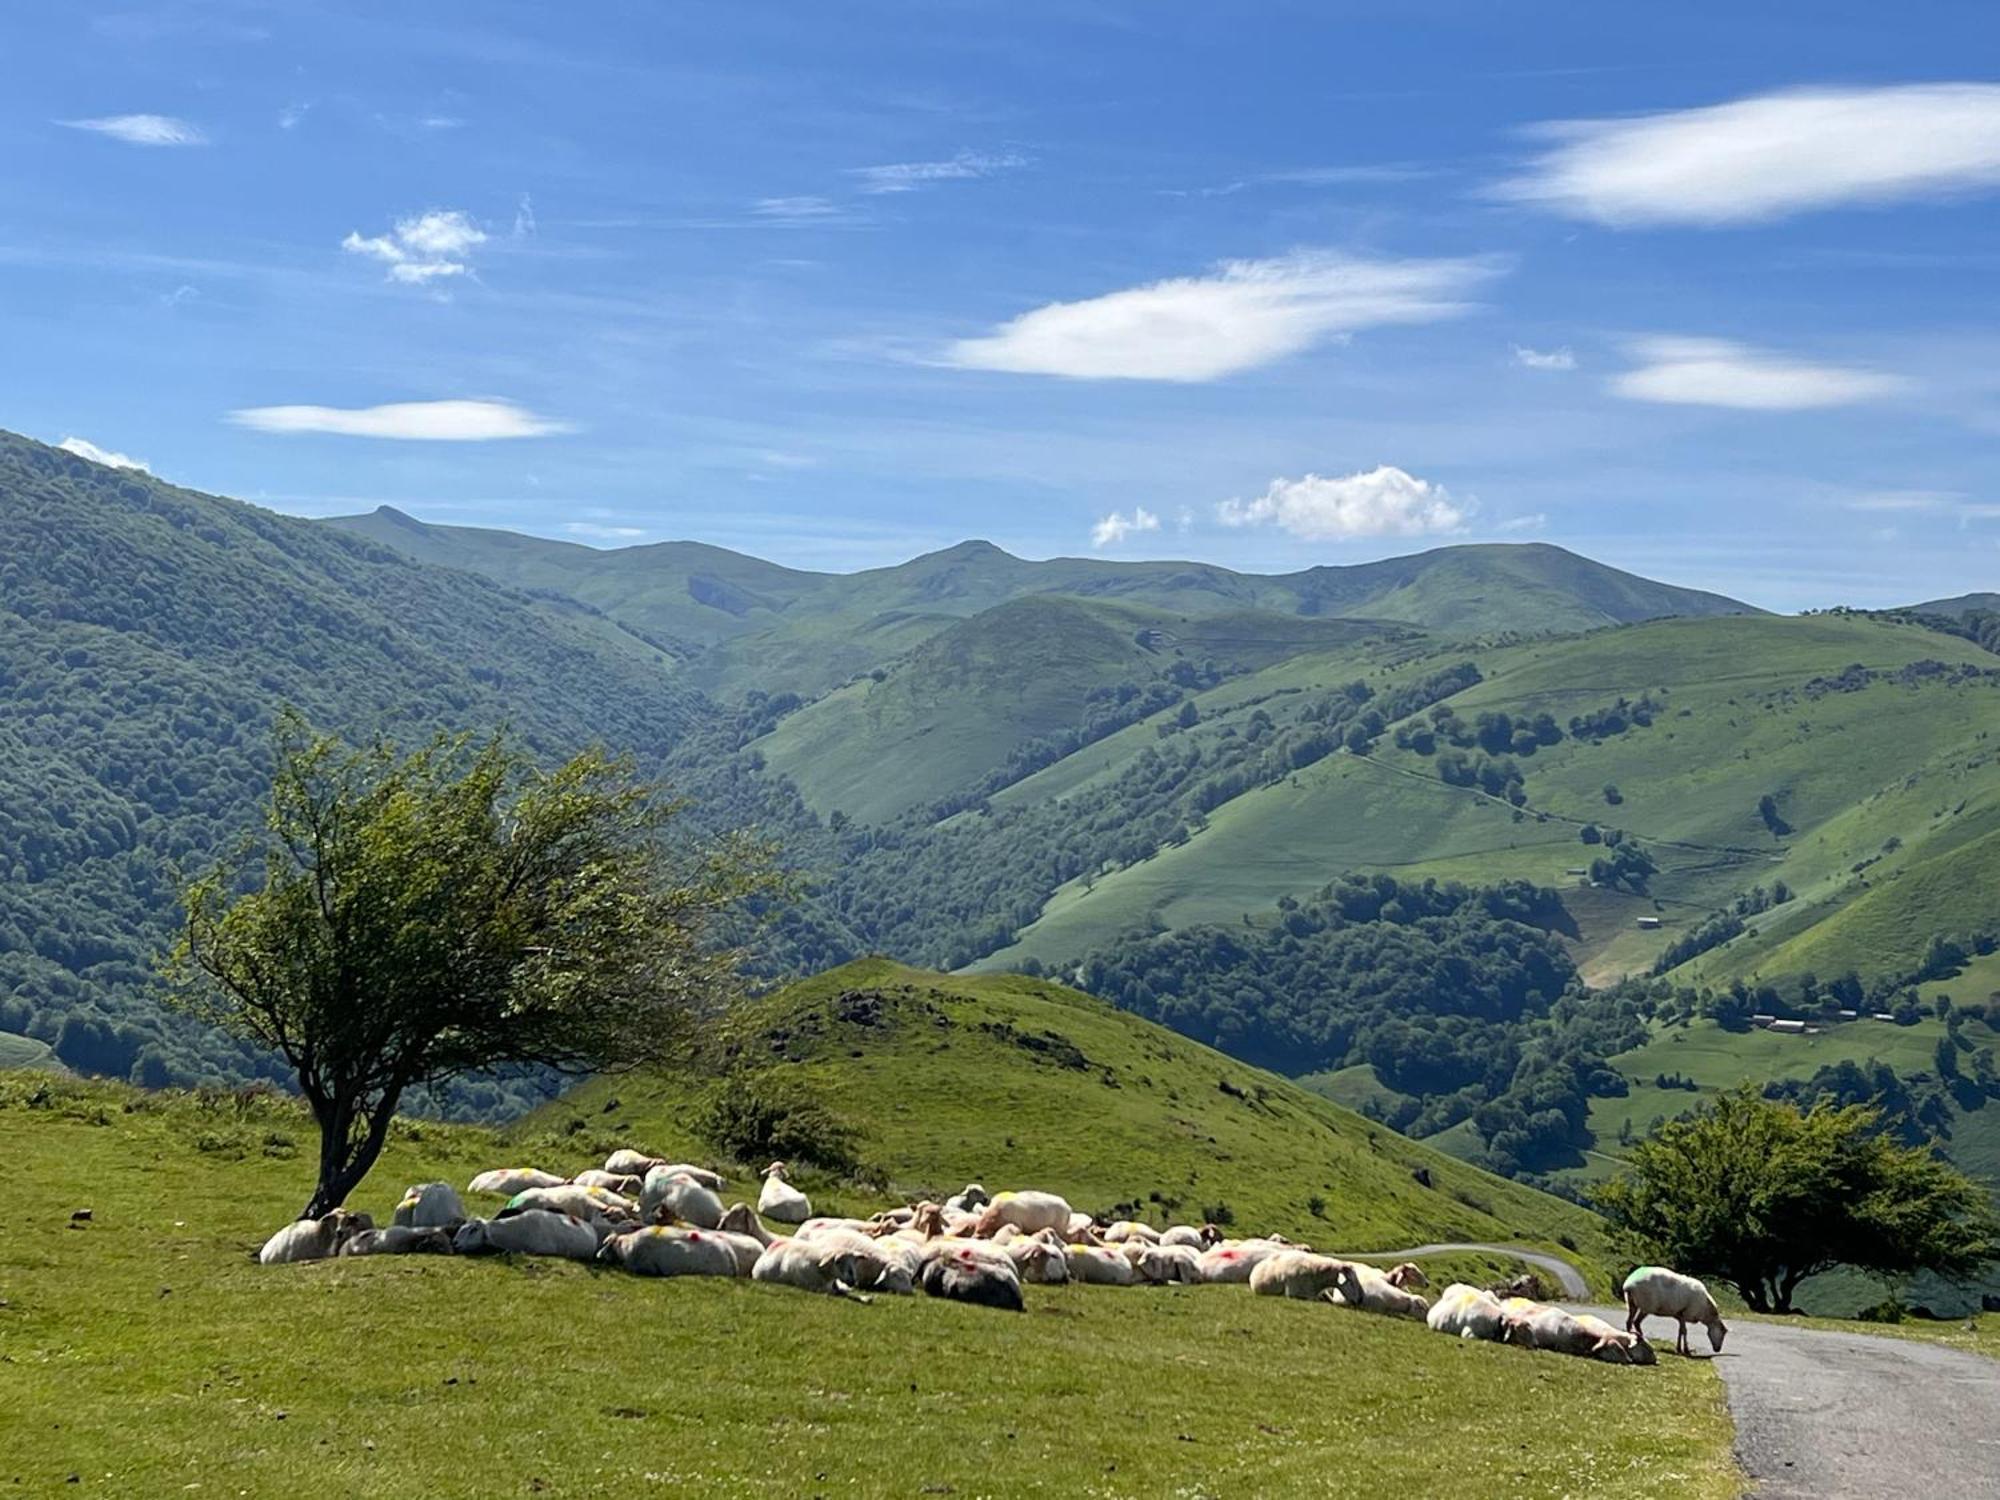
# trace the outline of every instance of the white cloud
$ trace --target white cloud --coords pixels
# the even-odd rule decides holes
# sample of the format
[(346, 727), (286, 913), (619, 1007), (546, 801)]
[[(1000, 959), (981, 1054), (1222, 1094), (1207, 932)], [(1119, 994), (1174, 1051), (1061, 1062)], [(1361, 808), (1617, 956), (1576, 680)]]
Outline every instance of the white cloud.
[(1555, 350), (1539, 351), (1525, 346), (1513, 345), (1513, 355), (1516, 363), (1525, 368), (1541, 371), (1573, 371), (1577, 366), (1577, 361), (1571, 349), (1566, 346)]
[(1497, 270), (1490, 262), (1463, 259), (1383, 261), (1304, 251), (1284, 258), (1225, 262), (1209, 275), (1166, 280), (1076, 302), (1052, 303), (1009, 320), (985, 336), (956, 341), (944, 351), (944, 362), (963, 367), (1092, 379), (1211, 380), (1271, 362), (1366, 326), (1439, 320), (1465, 311), (1464, 294)]
[(1768, 411), (1802, 410), (1840, 406), (1891, 396), (1909, 384), (1902, 377), (1872, 370), (1808, 362), (1722, 340), (1666, 337), (1637, 341), (1630, 350), (1641, 365), (1612, 379), (1612, 392), (1626, 399)]
[(286, 105), (278, 115), (277, 122), (280, 129), (290, 131), (296, 128), (305, 118), (312, 107), (311, 102)]
[(536, 234), (538, 227), (530, 194), (524, 192), (520, 195), (512, 231), (515, 238), (526, 238)]
[(789, 196), (758, 199), (752, 206), (751, 211), (758, 216), (784, 220), (808, 220), (836, 215), (841, 211), (832, 200), (821, 196)]
[(567, 425), (546, 419), (505, 400), (445, 400), (381, 405), (354, 409), (299, 405), (246, 408), (229, 413), (231, 422), (263, 432), (286, 434), (317, 433), (404, 440), (477, 441), (533, 437), (568, 431)]
[(92, 462), (116, 469), (127, 469), (150, 474), (149, 464), (115, 451), (104, 449), (84, 439), (73, 436), (65, 436), (56, 446), (63, 450)]
[(912, 191), (935, 182), (981, 178), (1028, 165), (1028, 159), (1015, 153), (985, 154), (962, 151), (948, 160), (886, 164), (848, 169), (848, 175), (858, 178), (861, 192), (876, 195)]
[(1333, 478), (1310, 473), (1298, 479), (1274, 479), (1263, 496), (1247, 501), (1232, 498), (1218, 506), (1218, 517), (1225, 525), (1242, 526), (1272, 523), (1301, 539), (1316, 540), (1385, 536), (1413, 536), (1462, 530), (1471, 508), (1454, 501), (1443, 486), (1416, 478), (1398, 467), (1380, 466), (1372, 470)]
[(367, 237), (351, 231), (342, 242), (341, 249), (381, 261), (387, 266), (389, 279), (402, 283), (422, 285), (437, 279), (470, 274), (469, 253), (489, 238), (470, 215), (460, 210), (431, 210), (398, 220), (388, 235)]
[(629, 526), (617, 526), (588, 522), (570, 522), (564, 524), (563, 529), (570, 534), (588, 539), (609, 541), (634, 539), (646, 535), (644, 528)]
[(2000, 504), (1970, 501), (1963, 492), (1914, 489), (1898, 489), (1863, 493), (1845, 501), (1844, 508), (1849, 511), (1866, 514), (1940, 514), (1956, 519), (1962, 526), (1970, 521), (2000, 519)]
[(1546, 529), (1548, 522), (1547, 513), (1531, 513), (1511, 517), (1496, 524), (1494, 530), (1501, 533), (1527, 533), (1540, 532)]
[(1874, 204), (2000, 186), (2000, 84), (1929, 84), (1878, 88), (1805, 90), (1761, 95), (1711, 107), (1632, 118), (1567, 122), (1541, 128), (1556, 143), (1518, 176), (1493, 190), (1499, 197), (1541, 204), (1568, 216), (1615, 225), (1748, 223), (1846, 204)]
[(128, 114), (105, 117), (60, 121), (66, 127), (100, 133), (129, 144), (154, 147), (192, 146), (207, 144), (208, 138), (200, 128), (184, 120), (155, 114)]
[(1143, 507), (1135, 507), (1129, 516), (1116, 512), (1109, 513), (1093, 525), (1091, 535), (1092, 546), (1099, 549), (1121, 543), (1129, 536), (1138, 533), (1159, 531), (1161, 524), (1159, 517)]

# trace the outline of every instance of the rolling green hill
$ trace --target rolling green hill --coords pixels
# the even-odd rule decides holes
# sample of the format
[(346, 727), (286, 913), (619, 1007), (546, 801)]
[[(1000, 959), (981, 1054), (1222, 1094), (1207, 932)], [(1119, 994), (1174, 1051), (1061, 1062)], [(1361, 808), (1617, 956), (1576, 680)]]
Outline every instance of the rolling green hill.
[(1976, 592), (1963, 595), (1930, 601), (1910, 606), (1911, 612), (1941, 615), (1957, 618), (1976, 612), (2000, 613), (2000, 593), (1988, 592)]

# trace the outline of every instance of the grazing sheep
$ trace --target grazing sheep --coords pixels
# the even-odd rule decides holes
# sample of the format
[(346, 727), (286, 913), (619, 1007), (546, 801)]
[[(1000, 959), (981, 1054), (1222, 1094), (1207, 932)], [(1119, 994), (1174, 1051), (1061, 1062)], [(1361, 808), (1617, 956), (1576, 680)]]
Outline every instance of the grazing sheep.
[(317, 1219), (302, 1219), (286, 1225), (272, 1235), (260, 1249), (257, 1260), (264, 1265), (301, 1262), (335, 1257), (349, 1237), (375, 1227), (367, 1214), (337, 1209)]
[(638, 1207), (630, 1200), (601, 1189), (564, 1183), (554, 1187), (528, 1189), (515, 1195), (495, 1218), (504, 1218), (523, 1211), (536, 1210), (565, 1214), (587, 1222), (629, 1223), (638, 1219)]
[(1069, 1281), (1090, 1285), (1130, 1286), (1138, 1280), (1137, 1272), (1130, 1258), (1116, 1248), (1073, 1244), (1067, 1247)]
[(943, 1206), (947, 1215), (975, 1215), (992, 1200), (981, 1184), (969, 1183), (961, 1192), (948, 1198)]
[(1018, 1238), (1006, 1246), (1007, 1257), (1014, 1266), (1021, 1281), (1025, 1283), (1062, 1284), (1070, 1281), (1069, 1252), (1063, 1244), (1038, 1235)]
[(656, 1225), (611, 1235), (594, 1252), (597, 1262), (617, 1265), (634, 1274), (652, 1276), (739, 1276), (738, 1252), (720, 1235), (699, 1230), (669, 1228)]
[(411, 1186), (393, 1211), (393, 1225), (414, 1228), (454, 1228), (467, 1217), (457, 1191), (447, 1183), (436, 1181)]
[(1195, 1284), (1203, 1280), (1200, 1268), (1200, 1251), (1192, 1245), (1174, 1244), (1145, 1245), (1132, 1260), (1139, 1279), (1148, 1284), (1158, 1285), (1172, 1283)]
[(980, 1213), (971, 1232), (975, 1238), (989, 1238), (1004, 1224), (1013, 1224), (1028, 1235), (1050, 1228), (1068, 1237), (1074, 1212), (1066, 1200), (1052, 1193), (1025, 1191), (1021, 1192), (1003, 1192), (992, 1199)]
[(1164, 1246), (1187, 1246), (1199, 1251), (1220, 1243), (1223, 1238), (1220, 1228), (1212, 1223), (1199, 1226), (1177, 1225), (1169, 1228), (1160, 1235), (1159, 1243)]
[(1412, 1288), (1421, 1289), (1429, 1286), (1428, 1276), (1415, 1263), (1406, 1261), (1395, 1266), (1385, 1273), (1385, 1277), (1391, 1285), (1407, 1290)]
[(1263, 1259), (1253, 1267), (1248, 1279), (1252, 1292), (1257, 1295), (1282, 1296), (1298, 1300), (1316, 1301), (1351, 1275), (1350, 1263), (1330, 1257), (1297, 1251), (1282, 1251)]
[(586, 1261), (594, 1259), (599, 1245), (599, 1234), (590, 1224), (570, 1215), (545, 1209), (532, 1208), (491, 1220), (471, 1219), (461, 1226), (453, 1239), (456, 1252), (461, 1255), (502, 1252), (554, 1256)]
[(1462, 1283), (1449, 1285), (1426, 1316), (1427, 1326), (1435, 1331), (1472, 1339), (1499, 1342), (1503, 1317), (1501, 1302), (1487, 1290)]
[(1343, 1262), (1343, 1273), (1336, 1287), (1324, 1294), (1327, 1300), (1371, 1312), (1423, 1321), (1427, 1319), (1429, 1304), (1423, 1297), (1393, 1285), (1383, 1273), (1372, 1267), (1352, 1262)]
[(642, 1175), (619, 1174), (597, 1169), (590, 1169), (576, 1175), (571, 1181), (574, 1185), (600, 1188), (618, 1195), (636, 1200), (643, 1187)]
[(786, 1167), (782, 1161), (774, 1161), (767, 1168), (757, 1207), (759, 1214), (781, 1223), (799, 1225), (813, 1217), (808, 1197), (785, 1181)]
[(1157, 1244), (1161, 1238), (1161, 1231), (1140, 1221), (1121, 1220), (1113, 1223), (1102, 1231), (1101, 1238), (1108, 1244), (1120, 1244), (1137, 1241)]
[(414, 1227), (403, 1225), (394, 1225), (388, 1228), (363, 1230), (346, 1239), (341, 1245), (338, 1254), (343, 1257), (389, 1254), (454, 1254), (453, 1226)]
[(954, 1246), (933, 1256), (925, 1265), (919, 1282), (926, 1295), (1014, 1311), (1026, 1310), (1019, 1276), (1010, 1260), (979, 1254), (968, 1246)]
[(1266, 1258), (1283, 1252), (1287, 1247), (1265, 1240), (1247, 1240), (1214, 1245), (1200, 1254), (1198, 1265), (1202, 1280), (1207, 1283), (1246, 1283), (1257, 1265)]
[(477, 1175), (468, 1185), (468, 1192), (512, 1196), (531, 1189), (560, 1187), (567, 1181), (558, 1175), (532, 1168), (517, 1167), (491, 1170)]
[(646, 1176), (638, 1206), (639, 1216), (648, 1221), (656, 1221), (662, 1209), (673, 1218), (698, 1228), (713, 1229), (720, 1227), (724, 1207), (714, 1191), (673, 1167), (655, 1167)]
[(1628, 1313), (1626, 1331), (1642, 1338), (1644, 1318), (1657, 1315), (1673, 1317), (1677, 1323), (1676, 1352), (1691, 1356), (1688, 1332), (1689, 1322), (1705, 1326), (1712, 1351), (1720, 1353), (1727, 1330), (1714, 1300), (1702, 1281), (1662, 1267), (1640, 1266), (1626, 1278), (1622, 1289)]

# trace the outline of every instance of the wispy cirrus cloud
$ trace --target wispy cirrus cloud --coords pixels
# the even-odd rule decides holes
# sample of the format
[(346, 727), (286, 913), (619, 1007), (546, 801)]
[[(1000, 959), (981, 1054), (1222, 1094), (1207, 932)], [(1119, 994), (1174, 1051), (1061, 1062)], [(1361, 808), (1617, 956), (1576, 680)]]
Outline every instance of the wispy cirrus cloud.
[(1224, 525), (1237, 527), (1270, 524), (1304, 540), (1341, 540), (1366, 537), (1407, 536), (1454, 532), (1463, 529), (1472, 509), (1453, 499), (1442, 485), (1420, 479), (1397, 467), (1384, 465), (1369, 471), (1330, 477), (1309, 473), (1297, 479), (1274, 478), (1263, 495), (1250, 500), (1230, 499), (1217, 506), (1217, 517)]
[(1863, 368), (1815, 362), (1713, 338), (1658, 337), (1635, 341), (1629, 348), (1638, 365), (1612, 379), (1612, 393), (1625, 399), (1674, 404), (1703, 405), (1757, 411), (1793, 411), (1844, 406), (1892, 396), (1908, 388), (1909, 382), (1901, 376)]
[(1514, 362), (1523, 368), (1548, 372), (1562, 372), (1573, 371), (1577, 366), (1577, 360), (1572, 350), (1566, 346), (1552, 350), (1543, 351), (1520, 345), (1513, 345), (1512, 350)]
[(432, 210), (398, 220), (387, 235), (367, 237), (351, 231), (341, 243), (342, 250), (384, 263), (389, 279), (404, 284), (423, 285), (439, 279), (470, 275), (470, 253), (489, 238), (469, 214), (461, 210)]
[(151, 473), (148, 463), (124, 454), (103, 448), (77, 436), (65, 436), (56, 446), (62, 450), (95, 463), (117, 469), (125, 469), (145, 473)]
[(885, 164), (848, 169), (848, 175), (856, 178), (859, 192), (874, 195), (908, 192), (941, 182), (982, 178), (1027, 166), (1030, 159), (1014, 152), (990, 154), (961, 151), (949, 159)]
[(228, 414), (233, 424), (273, 434), (325, 434), (400, 440), (469, 442), (537, 437), (570, 431), (569, 425), (546, 419), (510, 401), (489, 399), (395, 403), (363, 408), (340, 408), (312, 405), (285, 405), (239, 409)]
[(100, 134), (128, 144), (150, 147), (182, 147), (208, 144), (208, 136), (198, 127), (186, 120), (146, 112), (113, 116), (57, 121), (65, 127)]
[(1519, 175), (1490, 189), (1495, 197), (1540, 205), (1567, 216), (1621, 227), (1660, 224), (1731, 225), (1765, 221), (1843, 205), (1888, 203), (2000, 187), (2000, 84), (1957, 83), (1778, 92), (1702, 108), (1630, 118), (1571, 121), (1538, 127), (1552, 144)]
[(1274, 259), (1227, 261), (1207, 275), (1166, 280), (1079, 301), (1052, 303), (1012, 319), (985, 335), (956, 341), (943, 350), (942, 362), (961, 367), (1090, 379), (1128, 379), (1197, 382), (1213, 380), (1278, 360), (1367, 327), (1443, 320), (1468, 310), (1467, 294), (1499, 271), (1497, 262), (1473, 259), (1375, 260), (1311, 251)]
[(1866, 492), (1848, 499), (1843, 505), (1847, 511), (1866, 514), (1926, 514), (1947, 516), (1961, 522), (2000, 519), (2000, 503), (1975, 501), (1963, 492), (1915, 489), (1897, 489)]
[(814, 195), (798, 195), (761, 198), (752, 203), (751, 212), (759, 217), (788, 221), (805, 221), (822, 220), (840, 215), (843, 211), (840, 206), (827, 197)]
[(1099, 549), (1118, 544), (1135, 534), (1158, 531), (1162, 525), (1158, 515), (1140, 506), (1135, 506), (1130, 515), (1114, 512), (1107, 514), (1094, 524), (1091, 531), (1092, 547)]
[(647, 535), (644, 527), (613, 525), (595, 522), (578, 521), (565, 523), (562, 528), (566, 533), (586, 540), (612, 542), (633, 540)]

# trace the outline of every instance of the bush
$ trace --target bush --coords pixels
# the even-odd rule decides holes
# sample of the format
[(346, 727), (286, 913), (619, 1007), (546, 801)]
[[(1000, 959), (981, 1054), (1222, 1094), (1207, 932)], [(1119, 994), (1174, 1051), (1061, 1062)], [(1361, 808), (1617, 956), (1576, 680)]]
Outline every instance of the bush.
[(850, 1172), (857, 1166), (855, 1131), (798, 1079), (771, 1072), (743, 1073), (728, 1075), (705, 1097), (694, 1124), (701, 1135), (736, 1159), (747, 1162), (778, 1160), (806, 1163), (835, 1171)]

